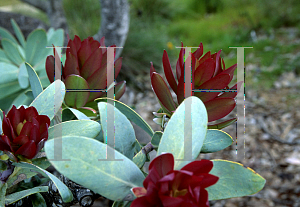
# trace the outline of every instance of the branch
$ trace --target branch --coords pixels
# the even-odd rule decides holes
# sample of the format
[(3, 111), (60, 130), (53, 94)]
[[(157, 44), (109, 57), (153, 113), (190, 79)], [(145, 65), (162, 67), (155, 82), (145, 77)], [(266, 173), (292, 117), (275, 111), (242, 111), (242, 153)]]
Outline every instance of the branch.
[[(105, 36), (105, 45), (108, 46), (115, 45), (118, 47), (123, 47), (125, 43), (129, 29), (129, 23), (130, 19), (129, 12), (129, 6), (127, 0), (100, 0), (101, 8), (101, 27), (98, 32), (98, 33), (94, 35), (94, 39), (100, 41), (101, 37)], [(116, 53), (115, 60), (119, 57), (122, 51), (122, 48), (117, 48)]]
[(291, 142), (283, 140), (279, 137), (273, 134), (268, 130), (267, 126), (262, 117), (259, 117), (258, 120), (260, 126), (264, 132), (270, 135), (272, 139), (282, 144), (295, 145), (299, 145), (300, 143), (299, 141), (293, 142)]

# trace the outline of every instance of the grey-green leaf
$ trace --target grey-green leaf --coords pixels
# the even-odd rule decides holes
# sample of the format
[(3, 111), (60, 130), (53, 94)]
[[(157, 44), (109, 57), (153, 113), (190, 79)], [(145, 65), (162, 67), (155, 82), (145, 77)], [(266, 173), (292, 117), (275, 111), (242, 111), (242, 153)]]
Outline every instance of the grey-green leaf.
[(231, 145), (233, 142), (233, 140), (230, 135), (225, 132), (220, 130), (210, 129), (211, 130), (207, 130), (206, 138), (203, 144), (201, 151), (201, 153), (210, 153), (219, 151), (224, 149)]
[(10, 40), (6, 39), (2, 39), (1, 42), (3, 49), (7, 57), (15, 64), (19, 66), (20, 64), (24, 62), (24, 60), (20, 53), (18, 49), (17, 44), (14, 43)]
[(8, 83), (0, 84), (0, 92), (1, 90), (0, 96), (0, 100), (20, 91), (21, 89), (19, 85), (18, 80), (14, 81)]
[(11, 62), (7, 57), (5, 54), (5, 53), (1, 48), (0, 50), (0, 62), (11, 63)]
[[(83, 137), (62, 137), (62, 145), (55, 145), (55, 139), (51, 139), (45, 143), (45, 151), (49, 160), (57, 170), (64, 175), (75, 182), (103, 196), (112, 200), (121, 200), (125, 197), (132, 194), (130, 188), (134, 187), (143, 186), (144, 175), (136, 165), (129, 159), (117, 151), (113, 151), (117, 160), (107, 160), (107, 146), (110, 151), (114, 150), (105, 144), (94, 139)], [(70, 159), (68, 160), (59, 160), (55, 161), (55, 157), (54, 148), (62, 153), (64, 159)]]
[(56, 80), (50, 85), (41, 93), (40, 93), (30, 105), (30, 106), (34, 106), (37, 110), (39, 114), (46, 115), (52, 120), (54, 116), (58, 111), (61, 107), (61, 105), (64, 99), (65, 93), (65, 87), (64, 83), (60, 80)]
[(22, 89), (26, 89), (29, 86), (28, 73), (24, 62), (20, 65), (19, 69), (18, 78), (19, 84)]
[(25, 63), (28, 74), (29, 75), (29, 79), (32, 91), (34, 98), (36, 98), (43, 90), (43, 88), (40, 80), (35, 70), (27, 63)]
[[(48, 46), (51, 46), (53, 44), (55, 46), (63, 46), (64, 40), (64, 31), (63, 29), (59, 29), (55, 30), (52, 28), (51, 27), (48, 31), (47, 36)], [(51, 54), (52, 52), (54, 50), (48, 49), (51, 50)]]
[(2, 127), (3, 113), (1, 109), (0, 108), (0, 134), (2, 134)]
[[(174, 169), (179, 170), (185, 165), (197, 158), (200, 152), (206, 135), (208, 118), (206, 109), (203, 103), (199, 98), (193, 96), (184, 100), (176, 110), (170, 119), (162, 137), (159, 145), (157, 155), (167, 152), (174, 154), (175, 162)], [(187, 130), (186, 138), (184, 133), (185, 123), (185, 115), (186, 107), (191, 113), (191, 118), (190, 123), (186, 123), (186, 125), (191, 125), (191, 130)], [(187, 147), (184, 146), (187, 145)]]
[(101, 129), (101, 127), (99, 123), (94, 121), (88, 120), (75, 120), (71, 121), (63, 122), (61, 123), (53, 126), (48, 129), (48, 140), (55, 138), (55, 134), (59, 133), (56, 131), (61, 130), (61, 136), (78, 136), (78, 135), (86, 137), (95, 138), (99, 133)]
[(112, 207), (130, 207), (130, 206), (132, 202), (130, 201), (116, 201), (114, 202)]
[(254, 194), (260, 191), (264, 187), (266, 180), (253, 170), (249, 168), (247, 168), (241, 164), (236, 162), (225, 160), (213, 160), (213, 168), (209, 173), (219, 177), (217, 183), (205, 189), (209, 192), (209, 200), (214, 200), (225, 199), (235, 197), (240, 197)]
[(31, 199), (31, 200), (33, 207), (47, 207), (47, 205), (43, 197), (40, 193), (37, 193), (35, 194), (30, 197)]
[(29, 34), (25, 48), (25, 50), (26, 62), (30, 63), (33, 66), (40, 62), (43, 57), (44, 51), (46, 50), (47, 42), (47, 38), (46, 33), (44, 30), (40, 29), (37, 29), (35, 30)]
[(160, 131), (156, 131), (152, 137), (151, 140), (151, 144), (152, 144), (154, 148), (158, 148), (161, 138), (163, 134), (164, 133)]
[[(32, 177), (37, 174), (37, 173), (30, 170), (30, 169), (20, 167), (16, 167), (15, 166), (14, 171), (7, 181), (8, 187), (10, 187), (20, 182), (25, 179)], [(32, 162), (33, 164), (38, 166), (41, 168), (45, 169), (49, 167), (50, 165), (50, 164), (46, 159), (44, 156), (43, 158), (41, 158), (33, 159)]]
[(133, 162), (141, 169), (144, 165), (146, 161), (146, 157), (147, 159), (145, 152), (144, 154), (143, 150), (140, 150), (133, 158)]
[(13, 19), (11, 19), (11, 23), (16, 36), (23, 47), (25, 47), (25, 43), (26, 44), (24, 36), (15, 20)]
[(95, 99), (96, 102), (107, 102), (107, 100), (111, 100), (114, 101), (115, 105), (116, 108), (126, 116), (129, 120), (133, 122), (140, 127), (152, 137), (154, 132), (147, 122), (138, 114), (131, 108), (125, 104), (117, 100), (112, 99), (108, 98), (98, 98), (100, 99)]
[(0, 182), (0, 207), (5, 207), (5, 196), (7, 187), (7, 183), (4, 183)]
[(32, 171), (38, 172), (39, 173), (46, 177), (49, 177), (55, 185), (59, 192), (64, 202), (71, 202), (73, 199), (73, 195), (72, 193), (67, 186), (56, 177), (47, 171), (35, 165), (28, 163), (24, 162), (20, 162), (18, 163), (14, 163), (14, 165), (22, 168), (29, 169)]
[(17, 40), (15, 38), (9, 31), (2, 27), (0, 27), (0, 36), (3, 40), (5, 38), (10, 40), (11, 41), (15, 44), (18, 44)]
[(29, 189), (21, 191), (11, 194), (7, 195), (5, 199), (5, 204), (8, 205), (13, 203), (23, 198), (36, 193), (43, 192), (47, 192), (48, 190), (48, 186), (38, 186), (40, 187), (36, 187)]
[[(130, 122), (123, 113), (120, 112), (117, 108), (110, 104), (99, 102), (98, 105), (103, 135), (105, 135), (102, 137), (106, 138), (107, 136), (107, 123), (108, 117), (112, 119), (114, 118), (113, 124), (114, 122), (115, 138), (114, 142), (115, 144), (115, 149), (117, 150), (123, 154), (130, 159), (132, 159), (134, 155), (136, 138), (135, 133), (133, 127)], [(110, 111), (114, 112), (114, 117), (111, 116), (113, 115), (108, 115), (107, 113), (107, 109), (112, 110)], [(113, 143), (105, 140), (105, 143), (109, 143), (107, 144)]]
[(29, 98), (26, 94), (22, 93), (20, 93), (13, 101), (10, 108), (12, 108), (13, 104), (14, 105), (18, 108), (19, 106), (24, 105), (28, 106), (33, 100), (33, 98)]
[(72, 108), (68, 108), (76, 117), (78, 120), (90, 120), (90, 118), (88, 117), (83, 113), (76, 109)]
[(18, 77), (17, 73), (18, 73), (19, 68), (14, 65), (10, 63), (2, 62), (0, 62), (0, 84), (8, 83), (13, 81), (17, 80)]

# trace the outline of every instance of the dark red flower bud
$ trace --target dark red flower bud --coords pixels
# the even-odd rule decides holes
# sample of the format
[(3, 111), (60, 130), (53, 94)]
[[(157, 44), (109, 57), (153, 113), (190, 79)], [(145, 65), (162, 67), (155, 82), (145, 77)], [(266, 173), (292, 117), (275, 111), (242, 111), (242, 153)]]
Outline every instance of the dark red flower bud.
[(131, 207), (154, 207), (152, 206), (161, 207), (180, 207), (184, 206), (195, 207), (209, 207), (208, 194), (205, 188), (215, 184), (219, 178), (209, 173), (213, 166), (213, 162), (208, 160), (199, 160), (189, 163), (180, 170), (174, 170), (174, 159), (173, 155), (169, 153), (165, 153), (158, 156), (149, 164), (149, 173), (143, 183), (144, 187), (138, 187), (131, 189), (137, 198), (132, 202)]
[[(223, 88), (229, 90), (228, 86), (233, 79), (234, 71), (238, 65), (236, 64), (226, 69), (224, 61), (220, 56), (221, 50), (217, 53), (211, 55), (210, 51), (203, 55), (203, 44), (201, 43), (198, 49), (193, 53), (191, 58), (192, 62), (192, 85), (193, 89), (204, 90), (216, 90), (211, 92), (193, 92), (193, 95), (201, 99), (207, 108), (208, 118), (208, 122), (214, 121), (222, 118), (229, 114), (234, 108), (236, 104), (234, 99), (236, 96), (243, 82), (238, 83), (230, 89), (238, 91), (236, 92), (222, 92)], [(167, 52), (164, 51), (162, 60), (164, 71), (167, 81), (177, 97), (177, 103), (173, 100), (169, 89), (166, 83), (160, 75), (154, 70), (152, 62), (150, 69), (151, 85), (157, 97), (164, 112), (171, 116), (176, 107), (182, 103), (185, 98), (184, 93), (185, 84), (184, 81), (184, 48), (181, 48), (176, 66), (176, 75), (177, 79), (176, 81), (172, 70)], [(181, 45), (183, 47), (182, 42)]]
[(36, 109), (32, 106), (25, 109), (22, 105), (18, 110), (14, 105), (6, 117), (3, 111), (3, 120), (2, 127), (3, 133), (0, 137), (0, 150), (10, 152), (14, 155), (21, 155), (26, 158), (30, 159), (34, 158), (37, 153), (44, 147), (44, 143), (48, 138), (48, 128), (50, 125), (50, 120), (48, 116), (44, 115), (39, 115)]
[[(93, 101), (94, 99), (107, 96), (105, 92), (89, 92), (89, 90), (98, 90), (107, 88), (107, 50), (104, 44), (104, 36), (99, 42), (90, 37), (82, 41), (76, 34), (73, 40), (70, 39), (67, 46), (66, 55), (66, 60), (64, 66), (62, 66), (62, 79), (66, 86), (66, 89), (80, 89), (84, 92), (68, 92), (65, 97), (65, 102), (69, 107), (78, 108), (84, 107), (88, 103)], [(50, 82), (54, 82), (54, 68), (59, 66), (60, 62), (54, 61), (54, 56), (47, 56), (45, 68)], [(116, 79), (120, 71), (122, 64), (122, 59), (121, 57), (114, 61), (115, 67), (110, 69), (109, 73), (115, 72), (115, 79)], [(125, 93), (126, 84), (123, 80), (116, 88), (115, 98), (118, 99)]]

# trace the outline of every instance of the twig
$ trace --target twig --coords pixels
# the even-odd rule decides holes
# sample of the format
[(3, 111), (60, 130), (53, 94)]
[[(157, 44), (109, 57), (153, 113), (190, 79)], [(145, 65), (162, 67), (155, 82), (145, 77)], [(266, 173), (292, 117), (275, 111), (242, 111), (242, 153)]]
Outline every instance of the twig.
[(292, 142), (287, 141), (283, 140), (279, 137), (271, 133), (268, 129), (262, 117), (258, 117), (258, 121), (261, 128), (264, 132), (270, 135), (272, 139), (282, 144), (295, 145), (300, 145), (300, 141)]

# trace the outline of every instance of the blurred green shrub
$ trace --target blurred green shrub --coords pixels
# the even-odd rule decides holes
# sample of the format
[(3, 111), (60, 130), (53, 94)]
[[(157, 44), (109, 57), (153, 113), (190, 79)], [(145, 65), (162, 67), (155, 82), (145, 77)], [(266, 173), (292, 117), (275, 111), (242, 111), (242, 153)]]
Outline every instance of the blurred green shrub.
[(30, 95), (23, 93), (29, 91), (29, 82), (27, 70), (25, 66), (25, 62), (29, 63), (35, 70), (39, 76), (43, 87), (47, 87), (50, 83), (47, 77), (45, 66), (45, 61), (47, 56), (53, 53), (53, 49), (45, 47), (47, 46), (58, 45), (63, 45), (64, 35), (64, 31), (61, 29), (55, 30), (51, 27), (47, 33), (42, 29), (36, 29), (30, 33), (26, 40), (25, 40), (24, 36), (16, 22), (11, 18), (11, 23), (17, 39), (7, 30), (4, 28), (0, 27), (1, 46), (0, 51), (0, 92), (0, 107), (2, 110), (6, 110), (10, 108), (12, 104), (19, 106), (25, 104), (30, 103)]
[(101, 6), (99, 2), (99, 0), (89, 0), (81, 1), (67, 0), (63, 0), (63, 5), (65, 13), (66, 18), (67, 20), (70, 38), (73, 39), (74, 35), (78, 35), (81, 39), (84, 39), (97, 33), (100, 27), (101, 17)]
[(260, 23), (263, 28), (278, 28), (284, 26), (286, 27), (295, 26), (299, 25), (300, 21), (300, 1), (298, 0), (271, 0), (273, 1), (267, 0), (257, 0), (256, 3), (259, 4), (258, 10), (259, 12), (258, 18), (259, 17), (261, 21)]

